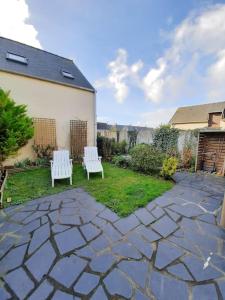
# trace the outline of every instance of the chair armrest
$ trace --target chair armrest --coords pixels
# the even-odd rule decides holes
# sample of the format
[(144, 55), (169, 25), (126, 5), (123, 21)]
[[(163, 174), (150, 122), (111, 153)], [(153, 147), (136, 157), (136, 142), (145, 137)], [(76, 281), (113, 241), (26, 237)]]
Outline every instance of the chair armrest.
[(101, 163), (102, 156), (99, 156), (98, 159)]
[(72, 165), (73, 167), (73, 159), (69, 159), (71, 167)]
[(51, 168), (53, 165), (53, 160), (50, 160)]

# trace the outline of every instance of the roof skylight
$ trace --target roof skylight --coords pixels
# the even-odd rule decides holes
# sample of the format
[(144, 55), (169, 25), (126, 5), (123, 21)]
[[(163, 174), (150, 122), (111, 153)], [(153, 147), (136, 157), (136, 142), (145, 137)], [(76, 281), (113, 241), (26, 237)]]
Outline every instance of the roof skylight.
[(28, 64), (28, 59), (26, 57), (16, 54), (8, 52), (7, 53), (6, 58), (9, 60), (20, 63), (24, 64)]
[(72, 79), (74, 79), (74, 77), (70, 72), (63, 70), (62, 71), (62, 75), (67, 78)]

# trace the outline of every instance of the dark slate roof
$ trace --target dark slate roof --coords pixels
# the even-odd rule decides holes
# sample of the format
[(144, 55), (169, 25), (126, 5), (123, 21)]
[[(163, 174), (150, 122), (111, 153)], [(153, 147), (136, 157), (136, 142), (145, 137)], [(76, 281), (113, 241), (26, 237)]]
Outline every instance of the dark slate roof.
[[(46, 51), (11, 40), (6, 38), (0, 37), (0, 70), (45, 80), (71, 86), (72, 87), (80, 88), (88, 90), (94, 92), (95, 90), (76, 66), (72, 60), (50, 53)], [(26, 57), (29, 60), (27, 65), (16, 62), (11, 61), (5, 58), (8, 52), (15, 54)], [(62, 70), (69, 72), (74, 76), (74, 79), (65, 78), (62, 74)]]
[(208, 122), (209, 114), (209, 113), (218, 112), (223, 112), (225, 108), (225, 101), (223, 102), (212, 103), (206, 104), (198, 105), (183, 107), (178, 108), (177, 110), (171, 119), (169, 123), (172, 124), (193, 123), (203, 123)]
[(128, 131), (141, 130), (153, 129), (152, 130), (154, 129), (147, 127), (136, 126), (130, 125), (117, 125), (119, 124), (112, 125), (105, 123), (101, 122), (97, 122), (97, 130), (107, 130), (116, 129), (118, 131), (122, 131), (120, 130), (127, 129)]

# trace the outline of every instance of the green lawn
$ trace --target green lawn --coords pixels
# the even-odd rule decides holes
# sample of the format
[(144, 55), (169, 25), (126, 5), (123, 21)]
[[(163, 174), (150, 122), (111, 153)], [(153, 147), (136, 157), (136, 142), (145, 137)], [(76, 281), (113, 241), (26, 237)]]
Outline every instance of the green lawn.
[[(121, 216), (127, 216), (139, 207), (143, 207), (149, 202), (168, 190), (173, 186), (173, 182), (137, 173), (130, 170), (116, 167), (108, 163), (104, 163), (105, 179), (102, 180), (100, 174), (92, 174), (90, 177), (90, 181), (87, 180), (85, 173), (80, 164), (74, 166), (73, 181), (73, 187), (82, 187), (99, 201)], [(4, 198), (11, 197), (12, 201), (11, 204), (18, 204), (44, 195), (48, 195), (60, 192), (71, 187), (69, 184), (69, 180), (63, 180), (55, 181), (55, 188), (51, 187), (50, 169), (44, 168), (29, 170), (11, 175), (8, 178), (4, 195)], [(6, 200), (4, 205), (7, 206)]]

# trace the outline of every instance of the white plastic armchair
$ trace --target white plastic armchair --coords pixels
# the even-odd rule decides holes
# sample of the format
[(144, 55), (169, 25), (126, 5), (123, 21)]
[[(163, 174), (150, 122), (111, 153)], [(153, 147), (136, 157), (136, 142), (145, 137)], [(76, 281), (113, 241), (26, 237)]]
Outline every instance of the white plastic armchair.
[(90, 173), (94, 173), (101, 172), (102, 174), (102, 178), (104, 178), (104, 171), (101, 162), (101, 158), (102, 157), (98, 156), (98, 152), (97, 147), (84, 147), (84, 154), (83, 161), (83, 165), (86, 170), (88, 179), (89, 181), (89, 175)]
[(70, 178), (70, 183), (72, 186), (72, 172), (73, 168), (72, 159), (69, 158), (69, 151), (67, 150), (59, 150), (57, 151), (53, 151), (53, 160), (49, 161), (51, 162), (51, 173), (52, 183), (52, 187), (54, 187), (54, 181), (55, 179), (59, 179)]

